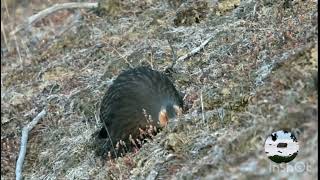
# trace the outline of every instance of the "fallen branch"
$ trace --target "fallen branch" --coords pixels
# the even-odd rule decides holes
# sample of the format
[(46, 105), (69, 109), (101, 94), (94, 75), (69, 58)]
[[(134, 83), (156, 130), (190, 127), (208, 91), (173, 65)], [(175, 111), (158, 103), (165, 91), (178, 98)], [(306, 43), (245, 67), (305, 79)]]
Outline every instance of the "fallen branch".
[(194, 55), (204, 48), (213, 38), (215, 36), (212, 36), (210, 37), (206, 40), (199, 46), (194, 49), (188, 53), (179, 58), (178, 58), (177, 62), (179, 62), (183, 61), (188, 58)]
[(20, 150), (18, 158), (16, 165), (16, 180), (21, 180), (22, 178), (22, 169), (24, 160), (26, 153), (27, 143), (29, 130), (30, 132), (36, 124), (40, 121), (41, 118), (45, 116), (46, 112), (46, 110), (42, 110), (28, 125), (23, 128), (22, 133), (21, 141)]
[(10, 35), (14, 35), (15, 34), (21, 30), (27, 27), (45, 17), (57, 11), (65, 9), (80, 8), (96, 8), (98, 7), (98, 3), (63, 3), (61, 4), (56, 4), (48, 8), (43, 10), (36, 14), (31, 16), (22, 24), (18, 26), (17, 27), (14, 31), (10, 32)]
[(227, 27), (221, 26), (222, 27), (217, 27), (213, 34), (207, 39), (197, 47), (192, 50), (188, 53), (177, 59), (177, 63), (173, 66), (176, 68), (182, 65), (179, 64), (192, 56), (196, 54), (203, 49), (204, 49), (205, 46), (216, 37), (216, 35), (224, 31), (230, 31), (230, 29), (235, 28), (239, 29), (242, 27), (237, 27), (240, 25), (245, 22), (242, 20), (235, 22), (231, 25)]

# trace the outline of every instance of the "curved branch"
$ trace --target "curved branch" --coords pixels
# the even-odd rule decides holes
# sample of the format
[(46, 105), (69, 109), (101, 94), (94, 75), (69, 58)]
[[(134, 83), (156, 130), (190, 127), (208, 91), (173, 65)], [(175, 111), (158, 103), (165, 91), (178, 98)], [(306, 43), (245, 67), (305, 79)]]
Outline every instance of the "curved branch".
[(21, 141), (20, 150), (18, 158), (16, 165), (16, 180), (21, 180), (22, 178), (22, 170), (24, 159), (26, 154), (28, 135), (29, 131), (31, 131), (36, 124), (46, 115), (46, 110), (42, 110), (28, 125), (23, 128), (22, 133)]
[(98, 3), (63, 3), (61, 4), (56, 4), (48, 8), (43, 10), (38, 13), (27, 18), (24, 23), (18, 26), (17, 27), (14, 31), (10, 32), (10, 35), (14, 35), (15, 34), (21, 30), (36, 22), (45, 17), (57, 11), (65, 9), (80, 8), (96, 8), (98, 7)]

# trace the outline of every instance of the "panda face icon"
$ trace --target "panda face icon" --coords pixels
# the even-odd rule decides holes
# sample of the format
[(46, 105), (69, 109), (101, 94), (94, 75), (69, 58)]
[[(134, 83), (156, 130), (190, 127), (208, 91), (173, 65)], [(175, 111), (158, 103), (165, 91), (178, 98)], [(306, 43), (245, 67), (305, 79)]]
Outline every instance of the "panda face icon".
[(265, 153), (267, 154), (268, 158), (277, 163), (286, 163), (291, 161), (297, 156), (299, 149), (299, 145), (296, 137), (292, 133), (287, 131), (282, 130), (280, 131), (274, 132), (269, 136), (267, 138), (265, 142)]

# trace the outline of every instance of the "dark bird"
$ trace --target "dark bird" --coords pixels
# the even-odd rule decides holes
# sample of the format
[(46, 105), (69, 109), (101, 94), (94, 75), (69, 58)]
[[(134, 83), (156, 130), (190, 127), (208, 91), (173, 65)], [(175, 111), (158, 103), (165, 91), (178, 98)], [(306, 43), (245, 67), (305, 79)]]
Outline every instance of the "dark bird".
[[(166, 126), (169, 120), (176, 117), (178, 115), (182, 114), (183, 102), (182, 97), (173, 84), (165, 74), (151, 69), (147, 67), (138, 67), (123, 72), (117, 77), (109, 88), (102, 100), (100, 108), (100, 119), (104, 126), (101, 129), (98, 136), (100, 138), (109, 138), (105, 151), (110, 153), (111, 151), (113, 157), (119, 156), (120, 152), (131, 151), (136, 146), (141, 146), (140, 140), (143, 139), (142, 135), (146, 135), (148, 130), (153, 130), (151, 134)], [(119, 145), (122, 145), (122, 151), (119, 152)]]

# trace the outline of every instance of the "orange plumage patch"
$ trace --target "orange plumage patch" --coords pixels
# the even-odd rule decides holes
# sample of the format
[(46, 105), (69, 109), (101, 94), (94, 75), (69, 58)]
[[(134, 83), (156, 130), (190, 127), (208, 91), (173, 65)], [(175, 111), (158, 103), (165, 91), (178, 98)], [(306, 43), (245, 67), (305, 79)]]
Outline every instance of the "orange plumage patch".
[(168, 118), (166, 110), (162, 109), (159, 114), (159, 116), (160, 126), (163, 127), (167, 126), (168, 122)]

